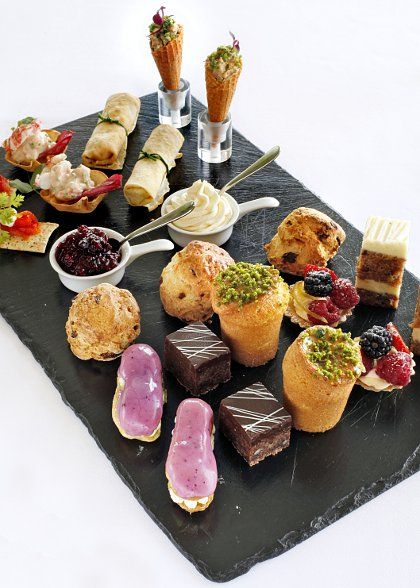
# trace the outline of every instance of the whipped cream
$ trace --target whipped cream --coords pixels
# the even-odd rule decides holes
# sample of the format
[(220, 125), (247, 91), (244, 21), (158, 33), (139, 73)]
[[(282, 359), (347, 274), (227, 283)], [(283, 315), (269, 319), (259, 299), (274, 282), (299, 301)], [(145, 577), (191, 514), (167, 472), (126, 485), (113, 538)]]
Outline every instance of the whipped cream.
[(41, 129), (42, 125), (40, 120), (36, 119), (27, 124), (22, 124), (17, 127), (6, 141), (6, 147), (8, 151), (12, 153), (13, 161), (24, 164), (36, 160), (40, 154), (55, 144), (50, 138), (46, 132)]
[(36, 176), (35, 185), (41, 189), (48, 190), (58, 199), (64, 201), (74, 200), (85, 190), (94, 187), (94, 183), (91, 177), (89, 168), (81, 164), (76, 168), (72, 168), (71, 164), (67, 159), (66, 154), (62, 153), (51, 158), (49, 162), (46, 164), (41, 173)]
[(214, 188), (211, 184), (204, 180), (197, 180), (187, 191), (172, 197), (167, 206), (167, 211), (169, 212), (189, 201), (193, 200), (196, 205), (193, 211), (184, 217), (174, 222), (174, 226), (190, 232), (201, 233), (221, 229), (227, 225), (232, 218), (233, 212), (230, 203), (225, 195), (220, 196), (219, 191)]
[(183, 504), (189, 509), (195, 509), (198, 504), (204, 505), (208, 503), (210, 497), (208, 496), (200, 498), (192, 499), (185, 499), (179, 496), (174, 492), (173, 488), (169, 485), (168, 487), (171, 499), (177, 504)]

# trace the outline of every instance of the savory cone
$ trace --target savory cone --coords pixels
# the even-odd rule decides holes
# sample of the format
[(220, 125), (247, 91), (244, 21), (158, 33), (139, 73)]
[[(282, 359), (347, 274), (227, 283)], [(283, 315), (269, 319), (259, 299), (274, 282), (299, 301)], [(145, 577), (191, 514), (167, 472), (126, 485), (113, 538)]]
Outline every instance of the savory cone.
[(211, 297), (214, 311), (219, 315), (222, 337), (230, 349), (234, 360), (243, 365), (251, 367), (262, 365), (274, 358), (278, 349), (280, 329), (285, 310), (289, 300), (289, 288), (279, 275), (277, 270), (258, 264), (240, 262), (229, 266), (219, 274), (213, 284)]
[(174, 91), (179, 89), (181, 72), (183, 41), (183, 29), (182, 25), (177, 24), (172, 17), (163, 15), (163, 8), (153, 17), (154, 23), (149, 27), (150, 33), (150, 46), (152, 54), (159, 71), (163, 83), (166, 89)]
[(239, 46), (235, 40), (233, 46), (220, 46), (215, 52), (208, 56), (205, 63), (205, 75), (209, 120), (212, 122), (222, 122), (228, 115), (232, 100), (235, 93), (238, 79), (242, 69), (242, 58), (239, 54)]

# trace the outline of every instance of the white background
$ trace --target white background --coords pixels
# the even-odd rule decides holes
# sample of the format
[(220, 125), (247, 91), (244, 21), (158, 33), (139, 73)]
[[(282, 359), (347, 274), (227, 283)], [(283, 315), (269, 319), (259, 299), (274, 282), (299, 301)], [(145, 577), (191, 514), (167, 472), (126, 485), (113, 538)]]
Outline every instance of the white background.
[[(420, 183), (420, 6), (417, 0), (275, 0), (266, 2), (214, 0), (202, 2), (172, 0), (168, 8), (185, 27), (183, 72), (197, 97), (205, 99), (203, 61), (218, 44), (229, 42), (228, 29), (233, 30), (240, 40), (245, 63), (232, 110), (235, 126), (263, 150), (277, 143), (282, 147), (281, 164), (362, 230), (368, 213), (413, 219), (408, 267), (420, 275), (419, 187)], [(177, 551), (143, 511), (81, 423), (62, 402), (57, 391), (12, 330), (0, 319), (1, 394), (0, 457), (0, 560), (2, 587), (32, 587), (198, 586), (210, 585)], [(51, 127), (101, 109), (109, 93), (126, 90), (140, 95), (155, 91), (159, 78), (148, 49), (147, 26), (158, 2), (129, 0), (22, 1), (2, 3), (1, 46), (0, 137), (5, 137), (16, 120), (27, 115), (38, 116)], [(265, 562), (231, 584), (239, 586), (271, 585), (324, 587), (409, 586), (419, 585), (420, 475), (416, 475), (277, 559)]]

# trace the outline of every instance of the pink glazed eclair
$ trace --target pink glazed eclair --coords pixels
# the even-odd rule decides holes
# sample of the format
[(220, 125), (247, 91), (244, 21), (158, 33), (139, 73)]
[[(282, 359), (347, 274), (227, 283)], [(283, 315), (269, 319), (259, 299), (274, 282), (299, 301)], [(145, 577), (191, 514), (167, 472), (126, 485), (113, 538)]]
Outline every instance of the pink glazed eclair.
[(201, 399), (189, 398), (181, 402), (177, 410), (174, 429), (166, 463), (166, 474), (168, 481), (168, 488), (171, 499), (182, 508), (190, 513), (205, 510), (213, 500), (218, 478), (217, 466), (213, 450), (213, 439), (214, 435), (213, 412), (210, 406)]
[(158, 354), (148, 344), (133, 344), (123, 352), (117, 376), (117, 384), (112, 407), (112, 415), (114, 422), (122, 435), (127, 438), (150, 442), (155, 440), (160, 436), (163, 405), (166, 400), (162, 379), (162, 367)]

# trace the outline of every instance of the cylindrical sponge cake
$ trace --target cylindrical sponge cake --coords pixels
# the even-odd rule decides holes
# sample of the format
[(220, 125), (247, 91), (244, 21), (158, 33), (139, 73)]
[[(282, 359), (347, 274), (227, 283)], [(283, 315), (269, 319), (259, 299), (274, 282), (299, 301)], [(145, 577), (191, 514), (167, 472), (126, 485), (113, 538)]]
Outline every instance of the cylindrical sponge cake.
[(358, 344), (347, 334), (338, 329), (317, 326), (312, 327), (301, 333), (288, 349), (283, 360), (283, 396), (285, 408), (292, 414), (293, 428), (309, 432), (324, 432), (334, 427), (341, 418), (351, 391), (358, 376), (364, 370)]

